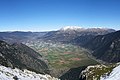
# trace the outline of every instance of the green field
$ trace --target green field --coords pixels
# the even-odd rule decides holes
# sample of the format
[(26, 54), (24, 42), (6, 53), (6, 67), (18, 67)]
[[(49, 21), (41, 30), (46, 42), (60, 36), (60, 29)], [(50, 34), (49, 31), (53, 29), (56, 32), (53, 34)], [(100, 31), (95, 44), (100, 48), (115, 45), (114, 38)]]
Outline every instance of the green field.
[(83, 66), (86, 66), (92, 64), (97, 64), (97, 62), (91, 59), (87, 56), (87, 53), (84, 49), (77, 46), (76, 46), (69, 44), (65, 44), (55, 43), (57, 44), (42, 42), (34, 42), (32, 43), (27, 43), (27, 45), (34, 49), (36, 51), (40, 53), (44, 58), (46, 62), (47, 64), (48, 62), (49, 68), (50, 66), (51, 74), (53, 74), (55, 76), (59, 76), (59, 74), (63, 73), (71, 68)]

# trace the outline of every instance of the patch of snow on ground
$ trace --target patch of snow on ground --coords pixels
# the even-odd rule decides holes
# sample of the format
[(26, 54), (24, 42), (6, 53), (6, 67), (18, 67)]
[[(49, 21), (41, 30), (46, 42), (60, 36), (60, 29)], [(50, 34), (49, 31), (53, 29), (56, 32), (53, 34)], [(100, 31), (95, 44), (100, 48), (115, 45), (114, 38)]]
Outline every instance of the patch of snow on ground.
[[(31, 71), (25, 70), (23, 71), (16, 68), (14, 69), (8, 68), (0, 65), (0, 80), (59, 80), (59, 79), (52, 77), (49, 75), (36, 74), (36, 73)], [(16, 78), (18, 79), (15, 79)]]
[(105, 77), (101, 77), (101, 80), (120, 80), (120, 65), (115, 68), (113, 70), (110, 74), (110, 75)]

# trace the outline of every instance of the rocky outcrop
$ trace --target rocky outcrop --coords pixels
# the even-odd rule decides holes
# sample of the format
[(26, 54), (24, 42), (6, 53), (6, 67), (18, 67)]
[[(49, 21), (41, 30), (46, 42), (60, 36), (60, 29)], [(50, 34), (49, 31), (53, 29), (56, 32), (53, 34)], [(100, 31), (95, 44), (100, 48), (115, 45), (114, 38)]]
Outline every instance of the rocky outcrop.
[(80, 76), (80, 80), (101, 80), (101, 76), (109, 75), (116, 66), (118, 66), (118, 64), (110, 64), (108, 65), (98, 65), (88, 66), (86, 69), (81, 72)]
[(108, 72), (106, 75), (102, 75), (100, 79), (101, 80), (120, 80), (120, 65), (119, 65), (113, 69), (111, 73), (108, 74)]

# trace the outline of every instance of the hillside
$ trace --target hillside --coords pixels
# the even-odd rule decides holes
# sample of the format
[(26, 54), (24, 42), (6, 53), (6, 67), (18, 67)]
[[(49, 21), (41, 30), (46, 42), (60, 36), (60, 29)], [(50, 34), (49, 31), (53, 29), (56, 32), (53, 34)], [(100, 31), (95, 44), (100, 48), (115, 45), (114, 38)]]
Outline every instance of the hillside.
[[(85, 69), (86, 69), (87, 66), (79, 66), (81, 67), (72, 68), (65, 73), (61, 76), (59, 78), (62, 80), (79, 80), (80, 79), (81, 80), (80, 77), (81, 72)], [(82, 79), (83, 79), (83, 78), (82, 77)]]
[(82, 71), (80, 75), (80, 79), (78, 80), (119, 80), (120, 78), (119, 79), (120, 74), (118, 73), (120, 73), (119, 68), (120, 70), (120, 63), (115, 63), (117, 64), (113, 64), (103, 65), (104, 64), (96, 65), (89, 66), (84, 70)]
[(120, 65), (116, 67), (115, 67), (109, 75), (105, 75), (101, 76), (101, 79), (99, 80), (120, 80)]
[(0, 64), (0, 80), (59, 80), (59, 79), (52, 77), (51, 76), (46, 74), (47, 75), (39, 74), (38, 74), (34, 72), (30, 71), (26, 69), (25, 70), (21, 70), (17, 68), (13, 69), (9, 67), (1, 66)]
[(120, 31), (115, 31), (117, 32), (109, 33), (111, 34), (101, 35), (97, 36), (91, 40), (85, 45), (83, 46), (92, 51), (92, 55), (99, 59), (103, 60), (107, 62), (119, 62), (120, 60), (119, 56), (120, 58)]
[(41, 55), (36, 52), (30, 48), (23, 44), (18, 44), (10, 45), (3, 41), (0, 41), (0, 64), (8, 67), (8, 66), (13, 68), (16, 67), (22, 69), (27, 69), (41, 73), (49, 73), (48, 67), (47, 65), (42, 59)]

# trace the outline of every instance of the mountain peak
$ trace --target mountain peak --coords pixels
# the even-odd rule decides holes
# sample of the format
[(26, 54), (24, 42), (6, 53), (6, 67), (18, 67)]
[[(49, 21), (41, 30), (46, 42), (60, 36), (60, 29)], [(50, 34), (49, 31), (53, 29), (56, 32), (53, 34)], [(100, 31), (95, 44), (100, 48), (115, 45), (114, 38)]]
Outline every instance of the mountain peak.
[(90, 31), (95, 32), (104, 31), (108, 31), (108, 30), (112, 32), (116, 31), (114, 29), (106, 28), (99, 27), (97, 28), (98, 27), (92, 28), (84, 28), (77, 26), (66, 26), (62, 28), (61, 27), (60, 31), (69, 31), (73, 30), (77, 31), (75, 30), (80, 31), (88, 31), (92, 32)]
[(82, 27), (76, 26), (66, 26), (60, 29), (61, 30), (65, 30), (63, 31), (69, 30), (73, 30), (82, 29)]

